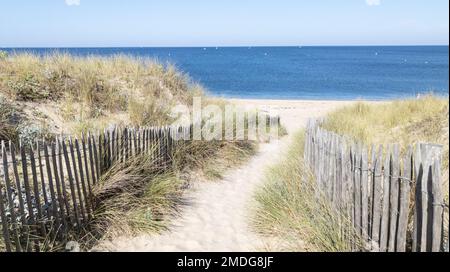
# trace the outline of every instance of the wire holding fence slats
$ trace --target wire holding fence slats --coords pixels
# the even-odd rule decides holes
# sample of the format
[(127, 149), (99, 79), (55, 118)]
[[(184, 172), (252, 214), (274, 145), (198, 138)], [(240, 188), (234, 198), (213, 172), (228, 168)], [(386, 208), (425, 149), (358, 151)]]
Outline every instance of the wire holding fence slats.
[(337, 135), (321, 128), (321, 121), (310, 120), (307, 126), (304, 153), (305, 163), (309, 166), (316, 179), (317, 186), (328, 199), (331, 207), (338, 208), (340, 213), (345, 214), (352, 223), (356, 235), (361, 236), (363, 242), (362, 246), (351, 246), (356, 250), (390, 252), (403, 252), (408, 251), (427, 252), (448, 251), (448, 222), (444, 222), (443, 218), (448, 217), (448, 203), (444, 203), (443, 188), (441, 173), (441, 146), (422, 143), (413, 147), (406, 147), (402, 155), (399, 144), (392, 144), (385, 148), (382, 146), (369, 148), (346, 137)]

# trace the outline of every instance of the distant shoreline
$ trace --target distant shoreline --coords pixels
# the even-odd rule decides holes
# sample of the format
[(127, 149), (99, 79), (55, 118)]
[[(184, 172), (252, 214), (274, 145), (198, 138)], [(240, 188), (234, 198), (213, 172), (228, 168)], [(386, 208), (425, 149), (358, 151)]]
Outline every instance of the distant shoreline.
[[(329, 98), (319, 98), (315, 99), (311, 98), (259, 98), (247, 97), (243, 98), (237, 97), (223, 97), (211, 95), (209, 96), (214, 97), (221, 99), (224, 99), (230, 101), (248, 101), (262, 103), (276, 103), (295, 102), (299, 103), (312, 102), (337, 102), (335, 103), (344, 102), (356, 102), (360, 101), (371, 102), (386, 102), (398, 100), (411, 99), (415, 99), (417, 96), (409, 96), (393, 98), (382, 99), (360, 98), (345, 98), (341, 99), (333, 98), (327, 99)], [(433, 94), (436, 96), (440, 96), (441, 95)]]
[(217, 48), (283, 48), (296, 48), (300, 47), (307, 48), (326, 48), (349, 47), (449, 47), (449, 45), (439, 44), (426, 44), (422, 45), (250, 45), (222, 46), (218, 45), (216, 46), (212, 45), (200, 46), (201, 45), (195, 46), (47, 46), (19, 46), (15, 47), (5, 46), (0, 46), (0, 49), (4, 50), (25, 49), (147, 49), (174, 49), (178, 48), (183, 49), (192, 49), (199, 48), (197, 49), (208, 48), (214, 49)]

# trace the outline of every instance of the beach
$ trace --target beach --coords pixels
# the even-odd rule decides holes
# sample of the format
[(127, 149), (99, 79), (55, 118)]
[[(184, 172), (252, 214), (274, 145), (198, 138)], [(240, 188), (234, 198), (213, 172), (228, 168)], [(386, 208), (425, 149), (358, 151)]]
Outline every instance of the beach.
[[(289, 133), (294, 133), (303, 127), (309, 118), (317, 118), (323, 116), (327, 113), (341, 107), (355, 103), (355, 101), (349, 100), (345, 101), (309, 100), (276, 100), (254, 99), (229, 99), (229, 101), (243, 107), (256, 108), (263, 110), (270, 111), (270, 113), (277, 114), (280, 116), (282, 125), (286, 128)], [(374, 103), (381, 103), (379, 102), (371, 102)]]

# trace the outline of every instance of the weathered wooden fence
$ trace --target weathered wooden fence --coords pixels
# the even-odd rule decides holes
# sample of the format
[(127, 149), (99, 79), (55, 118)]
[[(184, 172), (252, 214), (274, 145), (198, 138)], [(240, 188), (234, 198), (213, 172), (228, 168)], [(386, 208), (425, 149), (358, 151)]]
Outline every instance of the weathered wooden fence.
[[(178, 145), (179, 141), (193, 140), (194, 125), (183, 127), (142, 128), (138, 129), (130, 128), (106, 130), (102, 133), (89, 134), (78, 139), (65, 138), (61, 137), (52, 142), (40, 141), (33, 147), (20, 145), (16, 147), (10, 143), (1, 142), (0, 163), (0, 226), (2, 231), (4, 243), (7, 251), (41, 251), (54, 240), (65, 241), (69, 232), (90, 228), (88, 223), (93, 216), (92, 188), (99, 180), (102, 174), (106, 172), (114, 163), (126, 161), (130, 158), (140, 154), (148, 154), (152, 156), (154, 161), (162, 170), (171, 164), (171, 155)], [(264, 118), (269, 126), (279, 125), (280, 120), (278, 116), (265, 115)], [(251, 127), (257, 125), (257, 119), (245, 122), (246, 127)], [(249, 132), (246, 138), (251, 138)]]
[(56, 239), (64, 241), (66, 235), (71, 231), (89, 227), (85, 224), (92, 218), (93, 209), (91, 200), (92, 188), (99, 180), (102, 174), (118, 161), (122, 162), (139, 154), (146, 153), (154, 156), (156, 163), (163, 167), (167, 166), (170, 161), (169, 156), (174, 144), (173, 134), (189, 133), (190, 127), (171, 128), (154, 128), (110, 130), (94, 135), (81, 136), (81, 139), (61, 138), (51, 142), (39, 141), (32, 147), (20, 145), (16, 147), (10, 143), (2, 143), (0, 161), (0, 216), (3, 238), (7, 251), (38, 251), (48, 243)]
[(448, 203), (444, 203), (444, 193), (448, 192), (448, 188), (443, 188), (441, 173), (441, 146), (430, 144), (417, 144), (414, 148), (410, 146), (401, 150), (399, 144), (393, 144), (386, 147), (380, 146), (372, 146), (368, 148), (360, 144), (355, 144), (352, 140), (321, 129), (319, 121), (311, 120), (308, 124), (306, 132), (304, 157), (305, 161), (310, 167), (321, 191), (330, 202), (331, 206), (347, 217), (356, 230), (356, 235), (362, 238), (365, 250), (388, 252), (429, 252), (448, 251)]

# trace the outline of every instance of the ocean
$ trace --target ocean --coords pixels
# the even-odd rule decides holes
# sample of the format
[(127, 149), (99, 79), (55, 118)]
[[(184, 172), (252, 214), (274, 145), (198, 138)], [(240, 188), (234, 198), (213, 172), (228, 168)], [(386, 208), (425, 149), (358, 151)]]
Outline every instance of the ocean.
[(345, 100), (350, 99), (382, 100), (413, 97), (420, 93), (432, 92), (439, 95), (449, 96), (449, 46), (396, 46), (388, 47), (372, 46), (370, 47), (234, 47), (180, 48), (41, 48), (0, 49), (10, 52), (15, 51), (29, 51), (39, 54), (47, 54), (56, 50), (82, 56), (91, 55), (109, 56), (116, 54), (125, 54), (140, 57), (154, 58), (164, 63), (171, 63), (190, 76), (192, 80), (201, 84), (213, 95), (229, 98), (275, 99)]

